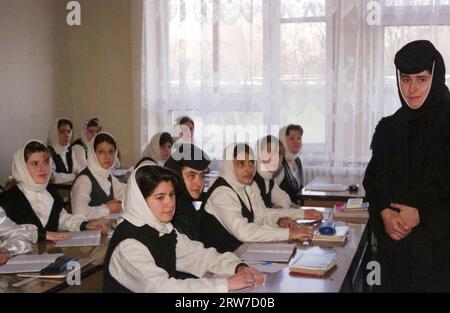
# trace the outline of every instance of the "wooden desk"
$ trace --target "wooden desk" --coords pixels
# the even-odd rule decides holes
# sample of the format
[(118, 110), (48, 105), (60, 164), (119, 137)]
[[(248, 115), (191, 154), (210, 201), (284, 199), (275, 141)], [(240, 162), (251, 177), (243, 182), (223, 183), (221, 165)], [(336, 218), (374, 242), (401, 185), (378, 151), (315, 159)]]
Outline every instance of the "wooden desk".
[[(364, 198), (365, 194), (365, 191), (362, 185), (363, 177), (359, 176), (320, 176), (315, 178), (305, 186), (302, 190), (302, 195), (304, 202), (304, 206), (330, 207), (334, 207), (334, 204), (339, 203), (346, 203), (348, 199), (353, 198)], [(313, 184), (340, 184), (348, 186), (352, 184), (357, 184), (359, 188), (357, 192), (341, 191), (343, 192), (333, 191), (314, 191), (308, 190), (308, 186), (311, 186)]]
[[(359, 225), (351, 225), (348, 240), (344, 246), (335, 248), (337, 255), (337, 266), (333, 272), (326, 278), (314, 278), (295, 276), (291, 276), (287, 267), (280, 272), (272, 274), (267, 274), (265, 286), (239, 291), (243, 293), (283, 293), (318, 292), (322, 293), (329, 292), (344, 292), (363, 291), (354, 289), (360, 285), (360, 280), (365, 278), (360, 274), (365, 272), (361, 265), (367, 264), (360, 260), (361, 253), (363, 253), (364, 245), (360, 245), (365, 241), (366, 231), (366, 226), (363, 224)], [(328, 249), (317, 247), (306, 247), (298, 246), (295, 256), (292, 257), (291, 262), (297, 258), (300, 251), (314, 249), (315, 252), (326, 253)], [(248, 243), (239, 247), (235, 254), (241, 255), (245, 250)]]
[(26, 278), (18, 278), (16, 274), (0, 275), (0, 293), (31, 293), (68, 292), (72, 290), (75, 292), (101, 292), (102, 285), (98, 281), (98, 276), (103, 267), (105, 256), (109, 241), (107, 237), (102, 237), (101, 245), (96, 247), (77, 247), (59, 248), (55, 247), (53, 243), (41, 242), (35, 245), (34, 254), (53, 253), (64, 253), (64, 256), (82, 258), (91, 258), (95, 260), (81, 269), (81, 286), (69, 286), (64, 279), (37, 279), (21, 287), (14, 287), (11, 285)]

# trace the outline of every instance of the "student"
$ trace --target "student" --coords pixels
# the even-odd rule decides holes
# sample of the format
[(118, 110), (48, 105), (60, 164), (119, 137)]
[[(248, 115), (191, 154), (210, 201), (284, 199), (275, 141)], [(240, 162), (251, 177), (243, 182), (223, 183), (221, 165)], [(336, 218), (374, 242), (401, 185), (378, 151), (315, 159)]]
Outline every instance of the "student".
[(381, 291), (390, 292), (450, 291), (450, 122), (450, 94), (445, 83), (445, 63), (439, 51), (428, 41), (422, 40), (409, 43), (399, 50), (394, 58), (397, 72), (397, 83), (402, 107), (392, 115), (382, 119), (377, 126), (371, 143), (372, 157), (365, 172), (364, 186), (369, 203), (370, 223), (377, 238), (378, 248), (378, 257), (381, 267)]
[(74, 155), (70, 146), (73, 132), (73, 124), (69, 119), (61, 118), (56, 121), (54, 126), (50, 129), (48, 141), (48, 147), (51, 154), (53, 165), (52, 182), (56, 184), (72, 183), (80, 169), (79, 166), (74, 159)]
[(175, 228), (181, 233), (185, 234), (192, 240), (199, 240), (200, 214), (196, 208), (194, 202), (202, 201), (204, 195), (203, 191), (205, 186), (205, 175), (211, 161), (205, 152), (193, 144), (186, 143), (179, 146), (178, 150), (176, 150), (171, 158), (166, 162), (165, 167), (173, 170), (181, 177), (180, 187), (176, 195), (176, 210), (172, 222)]
[(17, 255), (26, 253), (33, 250), (33, 243), (37, 242), (37, 227), (34, 225), (18, 225), (11, 221), (7, 216), (3, 209), (0, 206), (0, 265), (5, 264), (8, 260), (10, 258)]
[[(186, 236), (176, 231), (171, 223), (175, 208), (175, 195), (176, 179), (171, 170), (155, 166), (143, 165), (134, 171), (129, 180), (124, 201), (124, 219), (118, 226), (109, 244), (105, 259), (105, 264), (103, 290), (107, 292), (225, 292), (263, 284), (263, 275), (256, 270), (247, 266), (231, 253), (219, 254), (213, 249), (205, 249), (200, 242), (192, 241)], [(180, 280), (175, 278), (176, 271), (191, 273), (202, 278), (207, 272), (231, 275), (226, 279), (201, 278)]]
[(301, 126), (292, 124), (282, 128), (279, 132), (280, 139), (284, 146), (284, 158), (282, 164), (282, 169), (275, 179), (275, 181), (280, 187), (283, 190), (290, 196), (291, 200), (294, 204), (300, 205), (302, 204), (301, 197), (301, 191), (304, 185), (303, 169), (301, 160), (298, 156), (302, 145), (302, 140), (303, 130)]
[(156, 161), (159, 166), (163, 166), (166, 161), (170, 158), (171, 154), (171, 150), (174, 142), (172, 136), (166, 132), (158, 133), (153, 136), (149, 144), (144, 151), (142, 156), (143, 158), (147, 157), (152, 159)]
[(82, 128), (81, 137), (74, 141), (71, 146), (74, 155), (74, 159), (79, 166), (80, 170), (84, 169), (87, 165), (87, 158), (88, 144), (93, 138), (97, 134), (102, 131), (102, 123), (98, 118), (94, 117), (95, 118), (90, 118), (83, 122)]
[(289, 195), (276, 184), (273, 177), (281, 169), (284, 152), (283, 146), (279, 139), (273, 136), (266, 136), (259, 140), (258, 140), (256, 148), (257, 152), (256, 167), (256, 173), (254, 178), (255, 184), (251, 184), (255, 192), (259, 192), (267, 208), (289, 208), (291, 203)]
[(32, 140), (16, 151), (14, 157), (12, 168), (12, 176), (18, 184), (0, 194), (0, 205), (11, 220), (18, 224), (32, 224), (38, 227), (38, 239), (52, 241), (70, 239), (69, 235), (59, 231), (78, 231), (88, 229), (100, 229), (105, 232), (104, 226), (96, 221), (88, 222), (84, 219), (74, 215), (67, 213), (63, 206), (63, 201), (55, 189), (48, 183), (52, 169), (49, 149), (41, 142), (36, 140)]
[(180, 131), (178, 138), (177, 143), (181, 144), (184, 143), (193, 143), (194, 141), (194, 129), (195, 125), (193, 119), (187, 116), (183, 116), (178, 119), (178, 122), (176, 126), (178, 128), (175, 130)]
[(119, 213), (122, 209), (121, 201), (125, 192), (126, 184), (121, 183), (117, 178), (112, 175), (112, 169), (117, 156), (117, 146), (113, 137), (109, 134), (104, 132), (100, 132), (88, 143), (88, 153), (87, 166), (78, 176), (73, 185), (71, 192), (72, 209), (74, 214), (80, 215), (88, 219), (95, 219), (104, 217), (112, 213)]
[(281, 209), (277, 210), (267, 209), (259, 193), (254, 191), (252, 187), (255, 171), (255, 164), (253, 152), (247, 144), (231, 144), (225, 150), (219, 177), (209, 189), (201, 207), (200, 240), (208, 247), (214, 247), (220, 252), (233, 251), (244, 242), (258, 242), (281, 241), (301, 238), (312, 239), (312, 228), (302, 225), (297, 227), (291, 218), (322, 219), (321, 213), (311, 210)]

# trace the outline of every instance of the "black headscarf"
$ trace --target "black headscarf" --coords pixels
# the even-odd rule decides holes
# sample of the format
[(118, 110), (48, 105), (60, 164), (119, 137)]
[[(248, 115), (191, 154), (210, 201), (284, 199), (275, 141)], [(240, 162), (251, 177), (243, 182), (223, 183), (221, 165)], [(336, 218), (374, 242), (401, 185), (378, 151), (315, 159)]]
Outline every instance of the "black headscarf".
[(166, 162), (164, 166), (173, 170), (180, 176), (182, 184), (180, 184), (181, 188), (180, 193), (183, 194), (184, 198), (190, 199), (192, 201), (197, 200), (192, 198), (187, 190), (183, 180), (181, 171), (183, 167), (189, 167), (201, 171), (205, 170), (209, 165), (211, 161), (207, 154), (202, 150), (198, 147), (190, 143), (182, 143), (172, 155)]
[[(445, 73), (446, 71), (443, 57), (430, 41), (424, 40), (418, 40), (407, 44), (397, 52), (394, 62), (397, 70), (397, 83), (399, 95), (402, 105), (402, 110), (405, 116), (410, 119), (420, 118), (428, 115), (435, 111), (442, 101), (444, 95), (449, 92), (445, 82)], [(417, 74), (425, 70), (431, 71), (432, 77), (432, 82), (429, 94), (420, 108), (416, 109), (412, 109), (407, 105), (406, 101), (403, 97), (400, 88), (400, 73), (407, 74)]]

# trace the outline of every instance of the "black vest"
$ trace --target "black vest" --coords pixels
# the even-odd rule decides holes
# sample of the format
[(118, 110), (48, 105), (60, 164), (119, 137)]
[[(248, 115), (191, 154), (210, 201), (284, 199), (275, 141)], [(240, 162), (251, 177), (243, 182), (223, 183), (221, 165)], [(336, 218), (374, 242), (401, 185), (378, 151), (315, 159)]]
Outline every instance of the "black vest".
[(99, 206), (104, 204), (110, 201), (114, 200), (114, 194), (111, 174), (108, 178), (111, 184), (110, 191), (109, 195), (107, 195), (101, 187), (96, 179), (91, 172), (87, 166), (84, 170), (82, 170), (77, 178), (77, 180), (79, 176), (85, 175), (90, 179), (92, 188), (91, 189), (89, 206)]
[(68, 168), (67, 169), (60, 155), (56, 153), (56, 152), (52, 146), (48, 146), (49, 149), (53, 160), (55, 163), (56, 169), (54, 170), (58, 173), (64, 173), (68, 174), (72, 173), (73, 166), (72, 153), (71, 147), (69, 147), (67, 152), (66, 153), (66, 159)]
[(54, 200), (50, 215), (47, 224), (43, 225), (31, 206), (28, 200), (20, 189), (19, 189), (17, 185), (0, 194), (0, 205), (11, 220), (18, 224), (32, 224), (38, 227), (39, 240), (45, 240), (47, 231), (57, 232), (59, 227), (59, 218), (61, 210), (63, 210), (63, 201), (61, 197), (53, 187), (48, 186), (47, 190), (53, 198)]
[(175, 230), (174, 230), (169, 234), (160, 237), (158, 231), (147, 225), (139, 227), (135, 226), (126, 220), (118, 225), (110, 241), (105, 258), (104, 276), (103, 285), (103, 292), (114, 293), (128, 293), (133, 292), (121, 284), (109, 273), (109, 266), (111, 257), (116, 247), (123, 241), (127, 239), (134, 239), (146, 246), (154, 259), (157, 266), (165, 270), (168, 274), (170, 278), (175, 277), (176, 271), (176, 252), (177, 236)]
[(70, 147), (71, 148), (75, 146), (75, 145), (79, 145), (82, 146), (85, 151), (86, 158), (87, 160), (87, 147), (81, 139), (82, 138), (79, 138), (73, 142)]
[[(298, 183), (297, 179), (295, 177), (296, 173), (292, 173), (292, 172), (285, 158), (282, 163), (284, 172), (284, 179), (280, 184), (280, 188), (285, 191), (289, 195), (292, 202), (298, 204), (301, 200), (300, 192), (304, 185)], [(303, 181), (303, 171), (302, 164), (298, 156), (295, 160), (299, 173), (300, 180)]]
[(261, 196), (267, 208), (271, 208), (273, 207), (273, 203), (271, 198), (271, 194), (274, 187), (274, 179), (270, 179), (269, 184), (269, 189), (267, 192), (266, 188), (266, 184), (264, 178), (263, 179), (257, 171), (254, 178), (255, 182), (259, 188)]
[(243, 243), (228, 232), (216, 218), (205, 210), (205, 206), (209, 198), (216, 188), (222, 186), (226, 186), (235, 192), (241, 204), (241, 211), (243, 217), (247, 218), (248, 222), (251, 223), (254, 221), (254, 213), (252, 208), (250, 199), (249, 198), (250, 206), (249, 210), (245, 204), (234, 189), (220, 176), (209, 189), (203, 202), (200, 210), (201, 214), (200, 231), (200, 241), (203, 242), (206, 248), (212, 247), (216, 248), (219, 253), (232, 252), (238, 248)]

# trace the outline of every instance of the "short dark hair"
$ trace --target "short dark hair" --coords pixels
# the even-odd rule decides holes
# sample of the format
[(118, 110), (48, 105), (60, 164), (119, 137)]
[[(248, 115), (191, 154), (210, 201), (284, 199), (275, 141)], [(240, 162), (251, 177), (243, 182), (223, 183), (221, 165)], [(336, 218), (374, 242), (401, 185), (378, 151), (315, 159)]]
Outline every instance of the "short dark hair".
[(102, 124), (98, 118), (93, 118), (89, 120), (86, 125), (86, 128), (92, 127), (96, 127), (100, 129), (101, 131), (102, 129)]
[(69, 125), (70, 129), (73, 130), (73, 126), (72, 122), (68, 119), (62, 118), (64, 119), (59, 119), (57, 125), (58, 130), (60, 130), (58, 129), (64, 125)]
[(303, 128), (299, 125), (293, 124), (289, 124), (291, 125), (288, 125), (286, 129), (286, 134), (284, 135), (289, 136), (290, 131), (294, 130), (299, 132), (302, 137), (303, 133)]
[(160, 147), (167, 143), (170, 143), (172, 146), (174, 142), (172, 137), (170, 133), (166, 132), (163, 132), (160, 137), (159, 144)]
[(101, 133), (97, 135), (96, 136), (94, 142), (94, 151), (96, 151), (98, 145), (104, 142), (106, 142), (114, 146), (114, 148), (117, 152), (117, 145), (113, 137), (105, 133)]
[(236, 145), (233, 151), (233, 159), (236, 159), (239, 153), (244, 152), (247, 154), (252, 155), (254, 154), (253, 151), (248, 144), (242, 143), (240, 143)]
[(149, 157), (145, 157), (141, 159), (140, 159), (136, 165), (135, 164), (135, 168), (138, 168), (143, 162), (148, 161), (152, 162), (156, 164), (157, 163), (153, 158)]
[(195, 126), (193, 119), (187, 116), (183, 116), (180, 120), (179, 124), (181, 125), (186, 123), (188, 122), (192, 123), (193, 126)]
[(43, 152), (45, 156), (46, 160), (50, 158), (50, 152), (48, 148), (43, 144), (39, 142), (35, 141), (32, 141), (26, 145), (24, 151), (24, 158), (26, 163), (31, 155), (32, 154), (36, 152)]
[(156, 166), (147, 165), (143, 166), (136, 171), (135, 176), (136, 182), (144, 198), (148, 198), (152, 194), (159, 184), (159, 183), (163, 181), (167, 182), (171, 182), (174, 188), (174, 192), (178, 187), (179, 180), (176, 173), (169, 169)]

